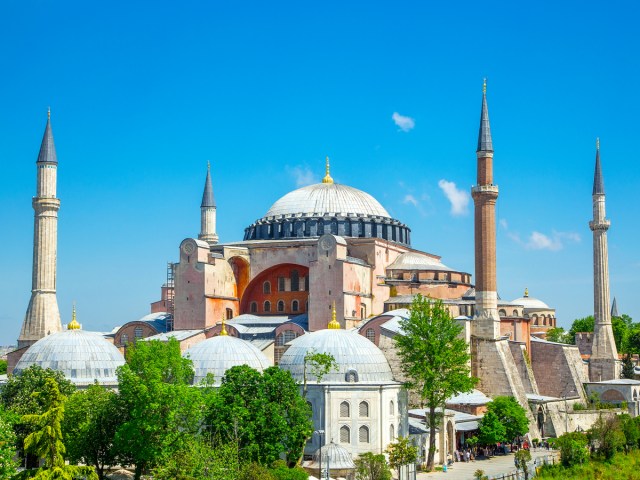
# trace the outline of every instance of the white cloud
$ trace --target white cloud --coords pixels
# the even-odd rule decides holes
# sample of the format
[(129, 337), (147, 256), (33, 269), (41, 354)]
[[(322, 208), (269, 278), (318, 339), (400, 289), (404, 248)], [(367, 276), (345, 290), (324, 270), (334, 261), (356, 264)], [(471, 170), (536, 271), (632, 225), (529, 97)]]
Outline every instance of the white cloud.
[(288, 174), (292, 176), (294, 179), (297, 187), (301, 187), (317, 183), (319, 183), (319, 179), (317, 176), (309, 167), (298, 165), (294, 167), (286, 167)]
[(415, 126), (415, 121), (413, 118), (399, 114), (398, 112), (394, 112), (392, 116), (393, 121), (402, 131), (407, 132), (411, 131)]
[(499, 220), (499, 223), (502, 228), (506, 230), (508, 230), (508, 223), (506, 219), (503, 218)]
[(574, 232), (562, 232), (552, 231), (551, 236), (537, 231), (533, 231), (529, 236), (526, 242), (522, 240), (519, 234), (514, 232), (507, 232), (508, 237), (525, 248), (531, 250), (541, 250), (558, 251), (565, 247), (565, 243), (577, 243), (581, 241), (580, 235)]
[(468, 208), (470, 196), (467, 192), (457, 188), (455, 183), (442, 179), (437, 183), (451, 204), (451, 214), (455, 216), (466, 215), (468, 212)]
[(417, 199), (412, 195), (410, 194), (406, 194), (403, 200), (403, 203), (406, 204), (410, 204), (414, 206), (414, 207), (418, 207), (419, 203)]

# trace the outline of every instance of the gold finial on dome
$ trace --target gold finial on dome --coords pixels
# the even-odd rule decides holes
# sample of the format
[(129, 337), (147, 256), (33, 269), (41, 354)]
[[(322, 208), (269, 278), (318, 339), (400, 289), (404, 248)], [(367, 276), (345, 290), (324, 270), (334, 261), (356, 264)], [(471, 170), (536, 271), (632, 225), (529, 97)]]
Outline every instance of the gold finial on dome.
[(487, 78), (485, 77), (483, 81), (483, 94), (486, 94), (487, 86)]
[(76, 318), (76, 310), (75, 301), (73, 304), (72, 314), (72, 318), (71, 322), (67, 325), (67, 329), (70, 330), (79, 330), (81, 327)]
[(332, 320), (329, 322), (328, 327), (330, 329), (340, 329), (340, 323), (337, 321), (336, 316), (336, 310), (335, 301), (333, 302), (332, 313)]
[(330, 174), (330, 165), (329, 158), (327, 155), (326, 160), (326, 174), (321, 183), (325, 183), (332, 184), (334, 183), (333, 179)]
[(228, 334), (225, 327), (225, 316), (223, 313), (222, 318), (222, 326), (221, 330), (219, 334), (221, 336), (227, 336)]
[(524, 295), (524, 297), (528, 297), (529, 295), (528, 288), (525, 288)]

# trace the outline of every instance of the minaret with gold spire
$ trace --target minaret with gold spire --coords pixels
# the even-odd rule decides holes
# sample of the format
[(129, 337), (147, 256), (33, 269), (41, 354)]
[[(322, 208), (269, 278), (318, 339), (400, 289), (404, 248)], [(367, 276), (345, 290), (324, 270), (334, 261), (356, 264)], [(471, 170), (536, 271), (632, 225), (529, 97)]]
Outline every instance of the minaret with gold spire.
[(28, 347), (45, 336), (62, 330), (59, 309), (56, 296), (57, 234), (58, 213), (60, 206), (60, 200), (56, 197), (57, 175), (57, 158), (51, 126), (50, 109), (47, 115), (47, 121), (37, 161), (37, 188), (36, 195), (31, 202), (35, 212), (34, 219), (34, 234), (32, 280), (32, 287), (30, 300), (18, 340), (18, 348)]
[(474, 319), (472, 323), (472, 335), (487, 339), (497, 339), (500, 335), (500, 321), (497, 306), (496, 255), (496, 231), (495, 210), (498, 193), (498, 188), (493, 179), (493, 150), (488, 111), (485, 79), (483, 85), (483, 92), (478, 140), (476, 155), (477, 159), (477, 185), (472, 188), (472, 195), (475, 207), (475, 273), (476, 277), (475, 298), (476, 306)]
[(216, 232), (216, 208), (210, 171), (210, 164), (208, 161), (207, 166), (207, 172), (201, 206), (201, 230), (198, 238), (213, 245), (218, 243), (218, 236)]
[(607, 230), (610, 226), (610, 222), (606, 217), (604, 182), (601, 169), (599, 146), (599, 139), (597, 139), (594, 179), (592, 195), (593, 213), (593, 220), (589, 222), (589, 226), (593, 233), (594, 298), (594, 330), (591, 356), (589, 362), (589, 376), (591, 381), (605, 381), (619, 378), (619, 368), (618, 355), (613, 334), (609, 304), (610, 297), (609, 282)]

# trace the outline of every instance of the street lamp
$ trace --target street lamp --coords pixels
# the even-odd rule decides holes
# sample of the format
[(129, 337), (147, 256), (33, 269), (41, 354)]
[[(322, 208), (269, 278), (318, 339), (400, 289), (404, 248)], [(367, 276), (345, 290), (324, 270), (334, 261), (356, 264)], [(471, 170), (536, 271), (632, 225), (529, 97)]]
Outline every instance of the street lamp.
[(325, 433), (325, 431), (320, 429), (315, 431), (314, 430), (314, 434), (318, 434), (320, 439), (319, 460), (319, 477), (321, 480), (323, 476), (322, 471), (322, 453), (323, 437)]

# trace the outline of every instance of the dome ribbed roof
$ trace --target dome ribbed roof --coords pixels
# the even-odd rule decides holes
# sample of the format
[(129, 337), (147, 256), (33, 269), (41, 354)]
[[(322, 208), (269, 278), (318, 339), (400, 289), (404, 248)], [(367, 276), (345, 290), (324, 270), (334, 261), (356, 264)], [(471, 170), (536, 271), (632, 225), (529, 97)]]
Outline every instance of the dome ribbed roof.
[(351, 453), (345, 448), (332, 442), (329, 444), (324, 446), (320, 449), (316, 450), (313, 455), (313, 461), (318, 464), (320, 463), (320, 450), (322, 455), (322, 465), (326, 466), (328, 465), (335, 470), (344, 470), (355, 469), (355, 465)]
[(405, 252), (397, 257), (394, 262), (389, 265), (386, 269), (395, 270), (439, 270), (450, 271), (452, 270), (437, 259), (417, 252)]
[(78, 386), (87, 386), (97, 380), (100, 384), (110, 386), (117, 385), (116, 369), (125, 363), (124, 357), (117, 348), (98, 333), (76, 329), (54, 333), (39, 340), (26, 351), (15, 367), (14, 373), (17, 374), (35, 364), (43, 368), (61, 371), (67, 379)]
[[(384, 383), (393, 381), (393, 376), (388, 363), (382, 351), (369, 340), (353, 331), (326, 329), (303, 335), (292, 341), (289, 347), (282, 357), (279, 364), (280, 368), (288, 370), (297, 382), (303, 382), (304, 358), (309, 351), (332, 354), (339, 368), (322, 377), (322, 383), (347, 383), (347, 373), (356, 372), (358, 383)], [(312, 377), (311, 382), (315, 381)]]
[(246, 365), (261, 372), (271, 366), (271, 362), (260, 350), (250, 343), (236, 337), (220, 335), (203, 341), (193, 346), (184, 352), (183, 356), (192, 360), (195, 371), (194, 384), (200, 383), (210, 372), (214, 377), (214, 384), (219, 386), (226, 371), (234, 366)]
[(285, 195), (275, 202), (267, 212), (265, 217), (284, 215), (285, 216), (321, 216), (328, 213), (339, 214), (356, 214), (391, 218), (389, 214), (376, 199), (367, 193), (349, 186), (333, 183), (321, 183), (300, 188)]
[(551, 309), (546, 303), (536, 298), (528, 296), (520, 297), (511, 302), (518, 305), (523, 305), (525, 309)]

